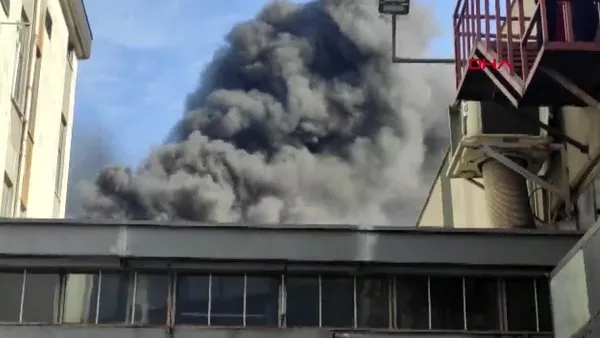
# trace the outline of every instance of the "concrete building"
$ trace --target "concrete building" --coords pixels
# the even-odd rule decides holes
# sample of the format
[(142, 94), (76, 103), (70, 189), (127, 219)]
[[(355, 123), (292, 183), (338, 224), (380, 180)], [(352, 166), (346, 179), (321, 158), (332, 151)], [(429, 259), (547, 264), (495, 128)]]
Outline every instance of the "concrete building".
[(82, 0), (0, 0), (0, 90), (0, 172), (2, 180), (1, 192), (0, 217), (63, 217), (65, 211), (66, 191), (73, 117), (75, 88), (78, 60), (89, 58), (92, 36)]
[[(461, 108), (449, 107), (451, 142), (416, 228), (399, 227), (364, 230), (351, 226), (253, 226), (150, 222), (104, 222), (0, 219), (0, 336), (10, 338), (199, 337), (282, 338), (521, 337), (599, 337), (600, 322), (600, 228), (596, 172), (600, 158), (598, 66), (600, 43), (573, 39), (579, 34), (569, 19), (559, 25), (551, 23), (551, 1), (515, 0), (509, 10), (517, 24), (496, 28), (503, 36), (497, 40), (493, 32), (462, 31), (490, 26), (490, 18), (502, 21), (501, 9), (490, 9), (486, 0), (459, 0), (455, 17), (457, 90)], [(475, 51), (483, 58), (503, 55), (503, 47), (515, 69), (508, 71), (471, 69), (462, 66)], [(562, 18), (571, 18), (576, 2), (562, 7)], [(557, 40), (549, 27), (562, 29), (565, 36)], [(585, 7), (584, 15), (598, 13)]]
[(493, 229), (432, 229), (399, 227), (364, 230), (350, 226), (247, 226), (177, 223), (130, 222), (122, 223), (57, 220), (7, 220), (0, 221), (0, 300), (0, 336), (4, 338), (155, 337), (323, 338), (482, 337), (554, 337), (547, 275), (580, 239), (580, 234), (570, 232)]
[[(545, 159), (547, 163), (543, 173), (534, 173), (553, 185), (568, 184), (569, 198), (574, 207), (571, 217), (562, 226), (581, 229), (589, 229), (598, 218), (600, 207), (600, 179), (598, 175), (600, 168), (600, 116), (594, 104), (589, 99), (587, 103), (572, 105), (560, 105), (552, 107), (547, 125), (554, 130), (552, 140), (564, 148), (564, 156), (552, 156)], [(489, 204), (482, 178), (452, 177), (448, 170), (452, 161), (460, 161), (460, 158), (453, 158), (455, 149), (451, 145), (446, 153), (417, 221), (418, 226), (474, 228), (489, 228), (494, 226), (489, 216)], [(566, 201), (564, 197), (531, 181), (527, 182), (531, 206), (537, 226), (542, 227), (565, 219), (560, 205)], [(517, 36), (519, 32), (519, 8), (522, 7), (524, 18), (531, 18), (538, 8), (537, 2), (526, 0), (512, 0), (510, 14), (513, 18), (512, 30), (511, 34)], [(479, 0), (460, 0), (459, 4), (484, 3)], [(533, 25), (529, 34), (533, 36), (537, 35), (538, 25)], [(501, 31), (507, 35), (508, 25), (502, 24)], [(491, 8), (488, 14), (495, 15), (495, 9)], [(524, 28), (530, 24), (526, 19)], [(493, 17), (490, 22), (495, 25)]]

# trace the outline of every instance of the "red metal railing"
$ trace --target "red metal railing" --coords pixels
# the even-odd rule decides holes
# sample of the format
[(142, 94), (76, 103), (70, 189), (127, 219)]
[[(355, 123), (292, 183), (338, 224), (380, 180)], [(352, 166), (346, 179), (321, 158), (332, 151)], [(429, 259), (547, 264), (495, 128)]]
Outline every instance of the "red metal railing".
[[(468, 59), (473, 57), (477, 45), (482, 46), (489, 55), (494, 57), (498, 60), (508, 60), (513, 66), (510, 72), (525, 83), (541, 47), (548, 39), (547, 5), (545, 1), (531, 0), (458, 0), (454, 13), (453, 21), (455, 38), (456, 82), (459, 87), (468, 67)], [(573, 33), (571, 0), (552, 0), (558, 3), (557, 10), (562, 12), (563, 21), (564, 39), (552, 41), (570, 44), (574, 43)], [(600, 0), (593, 0), (596, 4), (600, 6)]]

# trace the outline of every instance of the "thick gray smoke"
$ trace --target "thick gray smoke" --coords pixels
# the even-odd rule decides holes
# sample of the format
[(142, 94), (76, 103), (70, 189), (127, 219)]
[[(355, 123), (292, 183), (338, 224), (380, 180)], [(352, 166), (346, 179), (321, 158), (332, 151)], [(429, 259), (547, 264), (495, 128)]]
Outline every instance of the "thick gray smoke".
[(99, 122), (92, 125), (78, 125), (73, 130), (73, 139), (70, 159), (68, 189), (66, 211), (67, 218), (73, 218), (81, 216), (83, 212), (81, 203), (83, 195), (86, 193), (88, 182), (93, 180), (97, 172), (101, 169), (117, 160), (116, 152), (113, 144), (110, 143), (111, 135)]
[[(395, 65), (391, 63), (391, 20), (377, 13), (376, 0), (323, 0), (306, 5), (277, 2), (270, 4), (254, 20), (236, 25), (227, 38), (227, 45), (217, 53), (202, 77), (199, 87), (189, 97), (185, 115), (174, 130), (171, 142), (154, 150), (138, 171), (113, 166), (101, 171), (85, 205), (87, 216), (95, 218), (174, 219), (227, 222), (272, 223), (283, 222), (376, 224), (413, 223), (430, 183), (432, 168), (438, 165), (441, 150), (446, 144), (446, 111), (452, 92), (452, 67), (425, 65)], [(399, 20), (398, 54), (414, 56), (424, 55), (437, 30), (430, 9), (414, 4), (410, 16)]]

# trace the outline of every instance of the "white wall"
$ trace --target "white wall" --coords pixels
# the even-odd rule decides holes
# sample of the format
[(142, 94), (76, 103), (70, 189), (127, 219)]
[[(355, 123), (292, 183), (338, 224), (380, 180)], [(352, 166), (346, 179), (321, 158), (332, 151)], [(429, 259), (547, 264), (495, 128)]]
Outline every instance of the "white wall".
[[(36, 106), (35, 128), (32, 151), (26, 216), (43, 218), (50, 217), (63, 217), (65, 211), (66, 189), (72, 125), (75, 79), (77, 68), (77, 60), (71, 52), (71, 62), (67, 62), (68, 38), (68, 30), (62, 12), (59, 0), (34, 1), (38, 7), (36, 18), (29, 18), (33, 23), (31, 27), (35, 39), (41, 33), (41, 61), (41, 68), (37, 101), (37, 106), (33, 104), (32, 91), (28, 91), (29, 101), (26, 107)], [(10, 99), (12, 81), (6, 81), (12, 78), (15, 49), (1, 49), (0, 54), (2, 65), (0, 83), (0, 135), (8, 135), (8, 126), (10, 126)], [(65, 85), (65, 75), (66, 67), (73, 67), (72, 79), (68, 79), (71, 90), (66, 107), (65, 115), (67, 128), (62, 175), (62, 185), (58, 195), (54, 193), (57, 168), (57, 160), (61, 126), (61, 116), (63, 112), (63, 96)], [(9, 31), (4, 26), (0, 32), (0, 45), (13, 47), (16, 43), (16, 31), (14, 27)], [(19, 21), (21, 12), (21, 0), (11, 0), (11, 17), (7, 21)], [(44, 26), (46, 7), (52, 19), (52, 30), (50, 38)], [(35, 47), (30, 54), (31, 58), (29, 85), (33, 85), (35, 52)], [(8, 138), (0, 137), (0, 154), (6, 153)], [(26, 165), (24, 158), (21, 163), (19, 185), (22, 183)], [(0, 156), (0, 169), (5, 167), (4, 156)], [(20, 199), (23, 192), (20, 186), (16, 198)], [(18, 202), (14, 215), (18, 215)], [(26, 116), (30, 116), (27, 110)]]
[(491, 227), (488, 214), (484, 190), (472, 183), (464, 179), (459, 178), (449, 179), (445, 177), (447, 165), (445, 157), (437, 175), (417, 221), (417, 226), (444, 227), (467, 228), (487, 228)]
[[(4, 23), (0, 25), (0, 55), (0, 168), (5, 169), (6, 163), (6, 155), (8, 150), (10, 129), (10, 121), (12, 105), (10, 98), (12, 89), (12, 83), (14, 72), (14, 65), (17, 31), (18, 25), (8, 24), (19, 20), (22, 5), (21, 0), (12, 0), (11, 4), (9, 16), (5, 14), (4, 10), (0, 7), (0, 22)], [(0, 191), (4, 185), (4, 170), (0, 174)]]

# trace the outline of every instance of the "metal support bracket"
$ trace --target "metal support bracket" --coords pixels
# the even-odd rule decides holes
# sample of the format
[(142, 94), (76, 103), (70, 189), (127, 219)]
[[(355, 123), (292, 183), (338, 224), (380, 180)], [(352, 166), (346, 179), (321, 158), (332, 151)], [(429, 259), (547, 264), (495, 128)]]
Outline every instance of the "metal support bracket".
[(466, 181), (480, 189), (485, 190), (485, 188), (483, 184), (474, 180), (475, 179), (469, 178), (465, 178)]
[(553, 69), (545, 67), (540, 67), (541, 71), (551, 78), (553, 80), (562, 86), (566, 89), (572, 94), (581, 100), (586, 104), (591, 107), (595, 108), (596, 110), (600, 111), (600, 103), (593, 97), (587, 93), (573, 82), (561, 74), (557, 71)]
[(565, 203), (565, 208), (568, 215), (571, 215), (572, 207), (570, 189), (568, 177), (568, 169), (565, 162), (565, 156), (566, 152), (563, 145), (558, 144), (550, 145), (550, 150), (560, 152), (562, 166), (561, 179), (561, 184), (558, 186), (552, 184), (546, 181), (515, 162), (495, 149), (493, 145), (489, 144), (482, 144), (481, 149), (485, 154), (501, 163), (510, 169), (518, 173), (527, 179), (535, 183), (539, 186), (562, 197)]
[(584, 154), (589, 154), (589, 145), (580, 142), (572, 138), (561, 131), (546, 124), (540, 121), (539, 118), (536, 118), (530, 115), (525, 112), (518, 112), (512, 109), (508, 109), (508, 112), (518, 117), (526, 120), (535, 124), (552, 136), (561, 140), (563, 140), (570, 145), (574, 147)]

